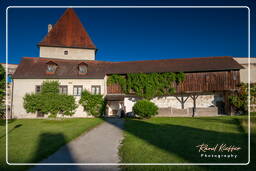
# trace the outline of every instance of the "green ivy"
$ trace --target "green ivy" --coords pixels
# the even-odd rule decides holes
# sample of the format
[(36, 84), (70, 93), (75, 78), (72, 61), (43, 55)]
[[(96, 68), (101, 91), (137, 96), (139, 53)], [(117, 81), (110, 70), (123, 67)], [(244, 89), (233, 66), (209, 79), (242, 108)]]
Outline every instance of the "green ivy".
[[(243, 113), (247, 113), (248, 111), (248, 84), (242, 83), (239, 87), (239, 89), (237, 93), (228, 97), (229, 101), (230, 101), (231, 105), (233, 105), (237, 111), (242, 111)], [(250, 89), (250, 101), (251, 105), (255, 105), (256, 103), (256, 84), (251, 84)]]
[(42, 90), (40, 93), (34, 94), (35, 93), (30, 94), (26, 94), (23, 99), (24, 99), (24, 101), (23, 105), (27, 112), (33, 113), (40, 112), (44, 114), (51, 114), (51, 116), (57, 117), (55, 116), (59, 113), (60, 113), (64, 115), (73, 115), (76, 108), (77, 108), (77, 104), (75, 103), (75, 99), (73, 96), (61, 94), (59, 92), (59, 82), (55, 81), (44, 81), (42, 85)]
[(169, 95), (175, 93), (175, 88), (174, 88), (172, 83), (175, 82), (178, 84), (183, 81), (184, 81), (185, 77), (185, 73), (173, 73), (167, 72), (165, 73), (148, 73), (150, 74), (142, 73), (130, 73), (125, 76), (121, 75), (114, 74), (108, 77), (108, 82), (107, 80), (108, 85), (114, 84), (118, 84), (122, 87), (121, 88), (124, 93), (131, 93), (133, 92), (138, 96), (142, 97), (146, 99), (151, 99), (155, 97), (160, 96)]
[(81, 98), (79, 102), (84, 108), (84, 110), (88, 112), (89, 115), (94, 115), (92, 116), (98, 117), (104, 114), (106, 105), (105, 101), (102, 95), (96, 95), (92, 94), (86, 90), (85, 89), (82, 93)]

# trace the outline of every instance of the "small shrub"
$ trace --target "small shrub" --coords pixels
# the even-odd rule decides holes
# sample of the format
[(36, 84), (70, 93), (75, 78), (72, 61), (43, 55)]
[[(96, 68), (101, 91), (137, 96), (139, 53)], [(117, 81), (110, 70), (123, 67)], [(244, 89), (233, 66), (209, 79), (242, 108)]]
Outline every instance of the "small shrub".
[(140, 100), (138, 101), (137, 101), (133, 107), (133, 112), (137, 115), (143, 118), (149, 118), (157, 114), (158, 114), (158, 108), (154, 103), (149, 101), (150, 100)]
[(92, 116), (98, 117), (104, 114), (106, 105), (102, 95), (96, 95), (92, 94), (86, 90), (85, 89), (82, 93), (81, 98), (79, 102), (84, 108), (84, 110), (88, 112), (89, 115), (94, 115)]
[[(242, 83), (239, 87), (238, 92), (235, 93), (235, 94), (228, 97), (230, 102), (233, 107), (235, 107), (236, 111), (241, 111), (243, 113), (248, 113), (248, 88), (249, 90), (248, 84)], [(256, 103), (256, 84), (251, 84), (250, 89), (250, 94), (251, 96), (250, 101), (251, 105), (255, 105)], [(253, 110), (253, 107), (251, 107), (251, 110)]]

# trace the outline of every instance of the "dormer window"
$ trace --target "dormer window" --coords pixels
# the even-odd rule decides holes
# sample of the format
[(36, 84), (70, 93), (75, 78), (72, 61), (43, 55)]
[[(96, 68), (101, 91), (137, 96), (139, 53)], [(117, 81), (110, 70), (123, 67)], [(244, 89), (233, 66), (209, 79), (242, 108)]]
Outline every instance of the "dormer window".
[(46, 72), (52, 74), (50, 73), (55, 73), (57, 68), (57, 64), (51, 61), (47, 63), (47, 68)]
[(79, 74), (86, 74), (87, 72), (87, 64), (83, 63), (80, 63), (78, 66)]

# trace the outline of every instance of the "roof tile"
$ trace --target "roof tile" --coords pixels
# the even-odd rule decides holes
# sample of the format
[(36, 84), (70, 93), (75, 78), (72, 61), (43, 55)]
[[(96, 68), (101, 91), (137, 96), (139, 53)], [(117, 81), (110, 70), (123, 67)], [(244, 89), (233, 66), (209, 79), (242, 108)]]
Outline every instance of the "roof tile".
[[(239, 64), (231, 57), (223, 56), (225, 57), (215, 57), (193, 58), (170, 59), (158, 60), (132, 61), (128, 62), (108, 62), (104, 61), (84, 60), (69, 60), (57, 59), (33, 57), (24, 57), (22, 60), (12, 78), (33, 78), (37, 79), (41, 78), (43, 79), (54, 78), (58, 79), (65, 78), (75, 79), (86, 78), (95, 78), (102, 79), (107, 74), (121, 74), (134, 73), (171, 72), (200, 72), (215, 71), (234, 70), (238, 70), (244, 68)], [(46, 73), (46, 69), (48, 61), (51, 61), (57, 64), (58, 68), (55, 74), (50, 75)], [(78, 66), (82, 61), (88, 65), (88, 70), (87, 74), (83, 75), (79, 74)]]
[(63, 47), (84, 48), (96, 49), (96, 48), (93, 42), (83, 26), (75, 12), (72, 8), (70, 8), (65, 11), (63, 15), (57, 22), (53, 27), (38, 45), (41, 46), (46, 46)]

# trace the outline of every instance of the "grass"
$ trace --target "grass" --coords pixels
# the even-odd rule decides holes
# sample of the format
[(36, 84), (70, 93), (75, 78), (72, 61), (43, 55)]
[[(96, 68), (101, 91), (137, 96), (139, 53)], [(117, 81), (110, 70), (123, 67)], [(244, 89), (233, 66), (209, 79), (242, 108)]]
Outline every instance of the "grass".
[[(247, 116), (225, 116), (220, 117), (207, 117), (185, 118), (152, 118), (147, 120), (129, 119), (126, 120), (125, 125), (124, 139), (120, 149), (120, 153), (123, 163), (202, 163), (247, 163), (248, 159), (248, 145), (247, 128), (248, 124), (247, 120)], [(238, 155), (237, 159), (231, 159), (201, 158), (196, 146), (203, 143), (205, 143), (210, 146), (223, 143), (229, 145), (233, 145), (241, 147), (240, 151), (231, 153)], [(256, 167), (251, 164), (248, 166), (123, 166), (122, 170), (225, 170), (252, 170)], [(255, 152), (256, 136), (255, 137), (256, 121), (256, 116), (251, 117), (252, 122), (251, 126), (252, 130), (251, 139), (251, 153), (252, 161), (256, 161), (254, 156)]]
[[(38, 162), (58, 150), (62, 146), (68, 142), (94, 127), (102, 122), (102, 119), (96, 118), (77, 119), (72, 119), (56, 120), (34, 119), (28, 119), (10, 120), (10, 123), (8, 124), (9, 132), (9, 141), (8, 145), (9, 149), (9, 157), (8, 159), (9, 163), (29, 163)], [(5, 132), (5, 120), (0, 120), (0, 170), (24, 170), (29, 168), (29, 166), (10, 166), (5, 163), (5, 141), (6, 137)]]

